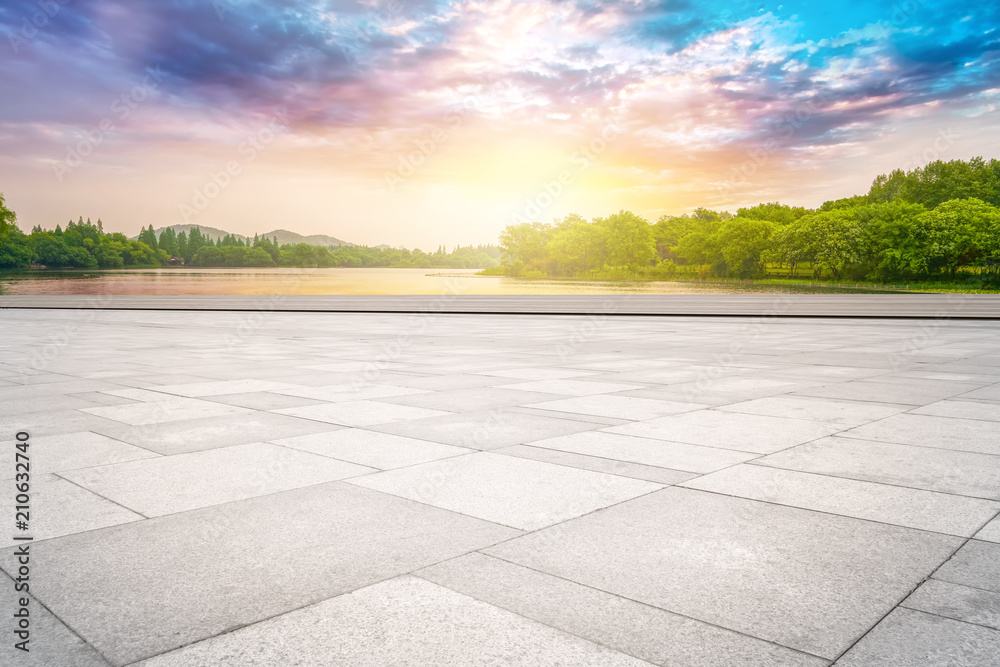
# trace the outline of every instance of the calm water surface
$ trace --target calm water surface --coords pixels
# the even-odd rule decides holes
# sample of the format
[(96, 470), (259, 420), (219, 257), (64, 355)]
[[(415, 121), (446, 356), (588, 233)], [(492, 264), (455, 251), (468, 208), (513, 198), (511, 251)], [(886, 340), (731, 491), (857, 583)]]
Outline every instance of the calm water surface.
[(125, 271), (48, 271), (0, 272), (0, 295), (240, 295), (430, 295), (445, 294), (494, 295), (629, 294), (700, 294), (845, 292), (836, 288), (814, 288), (805, 286), (744, 285), (658, 281), (615, 282), (605, 281), (530, 280), (475, 275), (476, 270), (435, 269), (345, 268), (322, 269), (186, 268)]

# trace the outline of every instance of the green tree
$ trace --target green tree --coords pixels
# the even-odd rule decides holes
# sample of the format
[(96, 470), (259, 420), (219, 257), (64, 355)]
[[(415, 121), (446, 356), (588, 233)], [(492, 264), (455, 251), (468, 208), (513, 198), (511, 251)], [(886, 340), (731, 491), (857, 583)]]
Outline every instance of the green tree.
[(632, 270), (650, 266), (655, 256), (655, 251), (652, 228), (648, 221), (630, 212), (622, 211), (611, 216), (593, 221), (606, 230), (606, 263), (614, 267), (626, 267)]

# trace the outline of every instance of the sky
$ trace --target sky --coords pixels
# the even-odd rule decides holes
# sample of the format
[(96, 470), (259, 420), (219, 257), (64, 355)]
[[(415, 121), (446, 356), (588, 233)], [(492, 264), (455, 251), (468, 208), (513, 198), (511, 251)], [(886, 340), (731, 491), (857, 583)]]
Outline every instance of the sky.
[(0, 188), (24, 230), (88, 217), (134, 236), (143, 225), (201, 224), (247, 235), (279, 228), (334, 236), (358, 244), (434, 248), (494, 242), (504, 226), (528, 221), (550, 222), (572, 213), (591, 218), (629, 209), (651, 220), (701, 207), (730, 210), (768, 200), (808, 206), (866, 191), (876, 174), (942, 160), (1000, 156), (997, 112), (1000, 96), (1000, 4), (966, 0), (786, 0), (775, 2), (700, 0), (273, 0), (25, 0), (0, 3)]

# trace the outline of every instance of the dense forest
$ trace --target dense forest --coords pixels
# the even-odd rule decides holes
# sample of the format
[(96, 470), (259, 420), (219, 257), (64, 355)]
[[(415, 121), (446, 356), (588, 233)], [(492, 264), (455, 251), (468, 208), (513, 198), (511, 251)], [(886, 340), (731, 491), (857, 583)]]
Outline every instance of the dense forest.
[(372, 248), (356, 246), (321, 247), (305, 244), (279, 246), (276, 240), (257, 236), (245, 240), (231, 235), (215, 240), (206, 236), (196, 227), (185, 233), (165, 228), (158, 236), (151, 226), (142, 230), (137, 239), (130, 239), (120, 233), (104, 233), (102, 221), (78, 220), (48, 232), (37, 226), (27, 235), (16, 226), (16, 216), (5, 205), (0, 194), (0, 268), (26, 268), (34, 265), (52, 268), (115, 269), (180, 265), (202, 267), (273, 267), (278, 266), (312, 268), (356, 267), (431, 268), (486, 268), (498, 266), (500, 250), (493, 245), (458, 247), (448, 252), (441, 246), (432, 254), (419, 250)]
[(752, 278), (779, 276), (883, 282), (902, 280), (969, 280), (983, 284), (1000, 283), (1000, 161), (976, 158), (966, 161), (935, 162), (909, 172), (898, 170), (877, 177), (867, 194), (826, 202), (816, 210), (771, 203), (740, 209), (734, 214), (703, 209), (681, 216), (662, 216), (655, 224), (627, 211), (588, 221), (575, 214), (552, 224), (528, 223), (508, 226), (501, 235), (502, 269), (507, 275), (524, 276), (606, 277), (616, 275), (656, 278), (691, 277)]

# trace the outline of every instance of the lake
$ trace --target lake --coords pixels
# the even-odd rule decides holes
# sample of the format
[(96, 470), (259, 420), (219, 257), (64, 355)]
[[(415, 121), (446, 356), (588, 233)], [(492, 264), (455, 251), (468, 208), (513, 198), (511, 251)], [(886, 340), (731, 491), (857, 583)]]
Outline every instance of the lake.
[(117, 271), (61, 271), (51, 270), (0, 272), (0, 295), (311, 295), (427, 295), (450, 294), (489, 295), (638, 294), (830, 293), (861, 293), (865, 290), (796, 286), (649, 281), (530, 280), (495, 276), (476, 276), (477, 270), (432, 269), (350, 268), (313, 269), (276, 268), (268, 269), (239, 268), (168, 268), (160, 269)]

